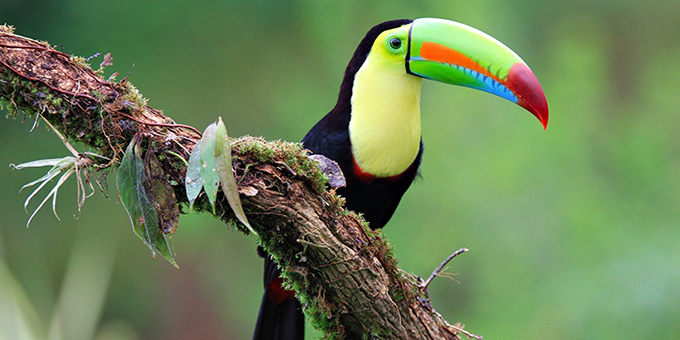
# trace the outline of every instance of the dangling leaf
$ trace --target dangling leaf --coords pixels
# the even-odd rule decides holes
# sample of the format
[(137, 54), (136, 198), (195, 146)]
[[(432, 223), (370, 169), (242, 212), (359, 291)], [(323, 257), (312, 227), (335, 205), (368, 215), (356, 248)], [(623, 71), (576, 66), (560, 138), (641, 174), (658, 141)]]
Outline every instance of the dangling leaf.
[(201, 175), (202, 169), (200, 158), (200, 141), (194, 147), (190, 156), (188, 163), (185, 181), (185, 187), (188, 201), (190, 202), (190, 209), (193, 209), (193, 204), (195, 200), (198, 196), (200, 192), (203, 187), (203, 179)]
[(201, 174), (203, 181), (203, 186), (209, 201), (212, 207), (213, 214), (215, 214), (215, 204), (219, 183), (219, 178), (215, 166), (215, 136), (216, 124), (214, 123), (207, 127), (200, 142), (200, 150)]
[(118, 170), (117, 185), (122, 202), (131, 219), (134, 231), (144, 242), (151, 250), (155, 254), (155, 233), (150, 230), (158, 225), (157, 215), (154, 208), (153, 211), (144, 206), (151, 205), (143, 186), (144, 168), (143, 162), (139, 154), (139, 147), (135, 138), (127, 148)]
[(218, 188), (220, 184), (229, 204), (235, 215), (252, 233), (257, 234), (249, 223), (242, 207), (237, 186), (232, 169), (231, 156), (231, 150), (225, 126), (221, 118), (217, 122), (210, 124), (205, 130), (201, 139), (194, 147), (190, 156), (185, 181), (185, 188), (191, 209), (195, 200), (198, 196), (202, 185), (210, 203), (214, 214)]
[(171, 243), (172, 236), (168, 234), (161, 234), (161, 236), (158, 240), (157, 245), (156, 243), (156, 248), (160, 254), (174, 266), (174, 267), (179, 268), (178, 264), (174, 258), (175, 254), (172, 248), (172, 241)]
[(172, 264), (176, 266), (169, 243), (159, 228), (159, 220), (157, 211), (155, 206), (145, 187), (145, 169), (144, 162), (140, 155), (141, 151), (137, 139), (133, 137), (133, 141), (128, 146), (125, 153), (118, 170), (118, 175), (117, 184), (121, 200), (131, 220), (135, 234), (142, 239), (145, 244), (150, 248), (153, 256), (155, 256), (157, 250)]
[(250, 225), (242, 208), (237, 185), (232, 169), (231, 152), (231, 147), (228, 138), (227, 131), (220, 116), (218, 120), (215, 133), (215, 162), (218, 176), (221, 182), (221, 186), (229, 204), (235, 215), (253, 234), (258, 235)]
[(160, 254), (176, 267), (178, 267), (174, 258), (174, 253), (172, 249), (171, 238), (176, 229), (179, 222), (179, 210), (175, 194), (162, 167), (155, 154), (152, 150), (147, 150), (145, 157), (145, 164), (146, 168), (145, 175), (143, 179), (144, 187), (151, 201), (152, 205), (157, 211), (159, 225), (161, 234), (157, 239), (156, 248)]

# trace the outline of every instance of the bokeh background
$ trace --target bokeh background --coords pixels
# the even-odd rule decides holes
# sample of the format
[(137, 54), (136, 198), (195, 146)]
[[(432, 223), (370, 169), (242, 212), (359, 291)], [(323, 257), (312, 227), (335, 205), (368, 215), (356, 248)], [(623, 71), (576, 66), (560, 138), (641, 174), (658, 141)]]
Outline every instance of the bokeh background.
[[(426, 277), (452, 251), (465, 246), (472, 250), (452, 262), (449, 271), (456, 280), (436, 279), (430, 289), (433, 304), (450, 322), (463, 321), (469, 330), (490, 339), (680, 339), (680, 126), (680, 24), (680, 2), (674, 0), (526, 1), (477, 0), (473, 1), (182, 1), (0, 0), (0, 21), (14, 25), (18, 34), (50, 42), (65, 52), (83, 56), (112, 52), (114, 65), (105, 70), (127, 76), (155, 106), (179, 122), (203, 128), (222, 115), (231, 134), (297, 141), (333, 106), (346, 63), (366, 31), (375, 24), (393, 18), (440, 17), (459, 21), (483, 30), (507, 44), (525, 59), (543, 84), (551, 110), (550, 126), (544, 132), (535, 118), (510, 103), (481, 92), (428, 82), (423, 85), (422, 105), (425, 154), (421, 180), (409, 191), (385, 232), (404, 270)], [(38, 214), (28, 230), (22, 204), (30, 191), (18, 192), (22, 185), (44, 174), (44, 170), (11, 170), (7, 164), (68, 155), (54, 134), (19, 118), (0, 122), (0, 339), (249, 339), (261, 296), (261, 260), (255, 253), (256, 238), (243, 236), (207, 215), (184, 215), (174, 239), (180, 270), (160, 258), (154, 259), (133, 232), (115, 189), (115, 175), (109, 176), (108, 199), (99, 192), (86, 202), (81, 214), (76, 209), (74, 181), (69, 182), (59, 193), (60, 222), (46, 208)]]

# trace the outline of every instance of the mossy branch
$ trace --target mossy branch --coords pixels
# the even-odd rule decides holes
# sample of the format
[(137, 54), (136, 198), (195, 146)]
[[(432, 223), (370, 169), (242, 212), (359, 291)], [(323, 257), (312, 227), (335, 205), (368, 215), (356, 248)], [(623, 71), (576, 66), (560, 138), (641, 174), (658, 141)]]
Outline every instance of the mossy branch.
[[(245, 211), (253, 227), (259, 233), (261, 245), (280, 262), (289, 285), (295, 289), (308, 317), (331, 338), (361, 338), (455, 339), (462, 333), (471, 336), (458, 325), (451, 325), (432, 309), (420, 278), (409, 275), (398, 269), (389, 247), (377, 233), (370, 231), (360, 217), (343, 209), (342, 199), (327, 188), (325, 178), (300, 144), (269, 142), (257, 138), (245, 137), (233, 141), (234, 168)], [(11, 27), (0, 26), (0, 101), (14, 118), (20, 113), (33, 119), (39, 114), (70, 140), (84, 144), (103, 157), (93, 158), (92, 171), (106, 171), (116, 167), (132, 137), (143, 138), (143, 147), (158, 159), (165, 174), (156, 180), (167, 182), (175, 192), (177, 206), (188, 206), (184, 184), (186, 160), (201, 134), (193, 127), (177, 124), (158, 110), (152, 108), (127, 79), (117, 82), (102, 79), (100, 71), (93, 71), (82, 58), (73, 57), (56, 50), (46, 43), (15, 35)], [(219, 195), (215, 216), (236, 225), (224, 196)], [(206, 199), (199, 197), (194, 206), (195, 210), (213, 213)]]

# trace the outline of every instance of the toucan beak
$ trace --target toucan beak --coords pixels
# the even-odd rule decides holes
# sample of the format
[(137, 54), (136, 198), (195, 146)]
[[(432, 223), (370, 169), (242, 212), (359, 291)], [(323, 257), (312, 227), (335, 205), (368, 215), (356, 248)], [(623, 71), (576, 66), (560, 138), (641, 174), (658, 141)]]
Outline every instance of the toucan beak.
[(452, 21), (440, 19), (423, 18), (414, 20), (409, 31), (409, 43), (406, 61), (406, 69), (410, 74), (446, 83), (479, 89), (499, 96), (518, 104), (537, 117), (545, 129), (548, 123), (548, 108), (546, 98), (538, 80), (530, 69), (516, 53), (492, 37), (471, 27)]

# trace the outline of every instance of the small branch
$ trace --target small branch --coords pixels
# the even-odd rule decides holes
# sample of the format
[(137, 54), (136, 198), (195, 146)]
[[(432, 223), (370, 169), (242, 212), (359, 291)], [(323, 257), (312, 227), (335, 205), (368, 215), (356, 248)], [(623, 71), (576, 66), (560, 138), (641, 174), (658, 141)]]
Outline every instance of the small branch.
[(80, 157), (80, 154), (67, 140), (50, 122), (41, 115), (38, 116), (50, 127), (50, 128), (59, 138), (67, 149), (76, 157)]
[(202, 135), (201, 131), (196, 128), (195, 127), (183, 124), (172, 123), (172, 124), (165, 123), (149, 122), (143, 121), (130, 115), (123, 113), (118, 113), (121, 115), (129, 119), (137, 122), (141, 124), (152, 126), (167, 127), (179, 127), (189, 129), (195, 132), (200, 136)]
[(469, 249), (465, 248), (461, 248), (456, 251), (450, 255), (435, 269), (427, 280), (420, 285), (420, 289), (426, 290), (429, 285), (435, 277), (439, 275), (444, 267), (452, 260), (459, 255), (463, 253), (468, 251)]
[(454, 329), (454, 331), (451, 331), (447, 329), (447, 331), (455, 333), (461, 333), (465, 335), (469, 338), (473, 338), (478, 340), (482, 340), (483, 338), (482, 336), (473, 334), (467, 331), (462, 328), (464, 326), (457, 324), (455, 325), (449, 325), (451, 326), (449, 327)]

